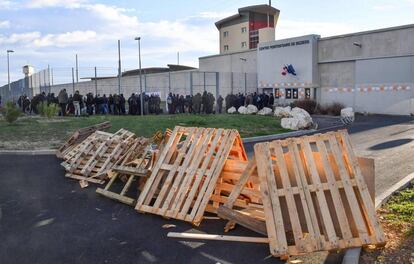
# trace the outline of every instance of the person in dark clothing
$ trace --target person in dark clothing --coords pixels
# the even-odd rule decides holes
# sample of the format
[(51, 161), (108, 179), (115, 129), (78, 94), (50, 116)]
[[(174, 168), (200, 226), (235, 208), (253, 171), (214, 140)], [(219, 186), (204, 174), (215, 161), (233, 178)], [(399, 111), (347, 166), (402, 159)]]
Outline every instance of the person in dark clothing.
[(126, 101), (123, 94), (120, 94), (120, 112), (123, 116), (124, 115), (126, 114), (126, 110), (125, 105)]
[(61, 110), (59, 115), (64, 116), (66, 115), (66, 109), (68, 102), (68, 95), (66, 91), (66, 89), (63, 89), (59, 92), (58, 97), (58, 102), (60, 106)]
[(274, 104), (274, 97), (273, 93), (270, 93), (269, 98), (269, 108), (272, 108), (273, 110)]
[(222, 112), (223, 101), (225, 100), (223, 98), (220, 94), (217, 99), (217, 110), (220, 115)]

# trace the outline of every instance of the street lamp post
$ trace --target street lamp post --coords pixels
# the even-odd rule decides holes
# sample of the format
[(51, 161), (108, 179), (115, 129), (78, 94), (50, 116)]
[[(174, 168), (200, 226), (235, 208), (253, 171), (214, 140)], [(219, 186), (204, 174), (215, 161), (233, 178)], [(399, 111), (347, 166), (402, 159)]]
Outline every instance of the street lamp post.
[(140, 43), (141, 37), (137, 37), (134, 39), (138, 41), (139, 63), (139, 73), (140, 91), (140, 106), (141, 116), (145, 115), (144, 114), (143, 112), (144, 108), (143, 103), (144, 105), (144, 98), (142, 86), (142, 76), (141, 59), (141, 52)]
[(9, 54), (15, 52), (12, 50), (7, 50), (7, 61), (8, 77), (8, 86), (9, 92), (11, 91), (10, 76), (10, 63)]

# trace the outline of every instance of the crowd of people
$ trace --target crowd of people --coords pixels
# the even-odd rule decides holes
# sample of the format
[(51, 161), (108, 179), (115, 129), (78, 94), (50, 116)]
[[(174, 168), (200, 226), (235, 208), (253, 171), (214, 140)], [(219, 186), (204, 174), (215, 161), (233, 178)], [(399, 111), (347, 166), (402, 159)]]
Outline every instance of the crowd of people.
[[(160, 114), (164, 112), (161, 99), (158, 94), (133, 94), (127, 99), (121, 94), (110, 94), (109, 96), (89, 93), (84, 96), (78, 91), (70, 95), (63, 88), (56, 97), (54, 93), (47, 94), (44, 92), (35, 96), (31, 99), (26, 95), (20, 96), (17, 102), (21, 110), (25, 113), (31, 113), (38, 114), (38, 107), (41, 103), (54, 104), (59, 105), (59, 115), (63, 116), (68, 115), (78, 116), (85, 115), (107, 114), (120, 115), (141, 115), (141, 111), (145, 114)], [(203, 93), (197, 93), (194, 95), (182, 95), (169, 93), (166, 99), (166, 113), (170, 114), (186, 113), (201, 114), (223, 113), (233, 106), (237, 109), (242, 106), (255, 105), (259, 110), (265, 107), (272, 108), (275, 102), (273, 94), (260, 93), (238, 94), (228, 94), (224, 99), (220, 94), (216, 99), (211, 92), (204, 91)], [(141, 101), (143, 104), (141, 108)]]

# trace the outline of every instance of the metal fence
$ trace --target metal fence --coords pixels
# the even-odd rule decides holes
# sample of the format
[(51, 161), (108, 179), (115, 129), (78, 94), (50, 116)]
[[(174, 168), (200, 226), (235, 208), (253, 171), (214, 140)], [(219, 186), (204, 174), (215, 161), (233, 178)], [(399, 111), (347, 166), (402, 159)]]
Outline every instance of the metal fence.
[[(17, 100), (19, 96), (25, 94), (30, 97), (42, 92), (58, 94), (60, 90), (66, 89), (68, 94), (72, 94), (77, 90), (84, 95), (88, 93), (105, 95), (122, 93), (126, 97), (133, 93), (138, 93), (141, 91), (139, 75), (129, 76), (125, 76), (118, 79), (116, 68), (94, 67), (92, 68), (79, 68), (79, 70), (72, 68), (52, 68), (43, 70), (23, 79), (11, 83), (11, 88), (10, 92), (7, 85), (0, 87), (0, 93), (4, 101), (11, 100)], [(147, 74), (143, 71), (142, 78), (142, 91), (149, 93), (158, 93), (164, 101), (170, 92), (175, 94), (184, 95), (192, 95), (206, 91), (211, 93), (217, 98), (218, 94), (224, 97), (228, 94), (233, 93), (249, 93), (258, 91), (257, 78), (257, 73), (223, 72), (204, 72), (196, 70), (188, 70), (184, 71), (180, 71), (156, 73)]]

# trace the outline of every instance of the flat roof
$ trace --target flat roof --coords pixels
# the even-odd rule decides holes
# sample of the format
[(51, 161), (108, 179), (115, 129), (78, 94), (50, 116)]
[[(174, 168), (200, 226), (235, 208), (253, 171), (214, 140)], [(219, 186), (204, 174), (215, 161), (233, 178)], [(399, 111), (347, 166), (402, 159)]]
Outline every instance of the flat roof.
[(281, 11), (269, 5), (264, 4), (262, 5), (255, 5), (244, 7), (238, 9), (238, 14), (236, 14), (220, 20), (215, 23), (216, 27), (220, 30), (221, 25), (225, 23), (241, 17), (241, 13), (244, 12), (252, 12), (265, 14), (274, 15), (281, 13), (279, 12)]
[(397, 26), (384, 28), (371, 30), (357, 32), (353, 33), (349, 33), (345, 34), (332, 36), (320, 38), (319, 40), (328, 40), (337, 38), (341, 38), (354, 36), (370, 34), (378, 33), (396, 30), (403, 29), (414, 28), (414, 24), (406, 24), (408, 25)]
[(253, 49), (251, 49), (243, 51), (230, 52), (228, 53), (218, 54), (210, 55), (202, 57), (199, 57), (199, 59), (205, 59), (215, 57), (225, 56), (237, 54), (252, 52), (254, 52), (258, 49), (255, 48)]

